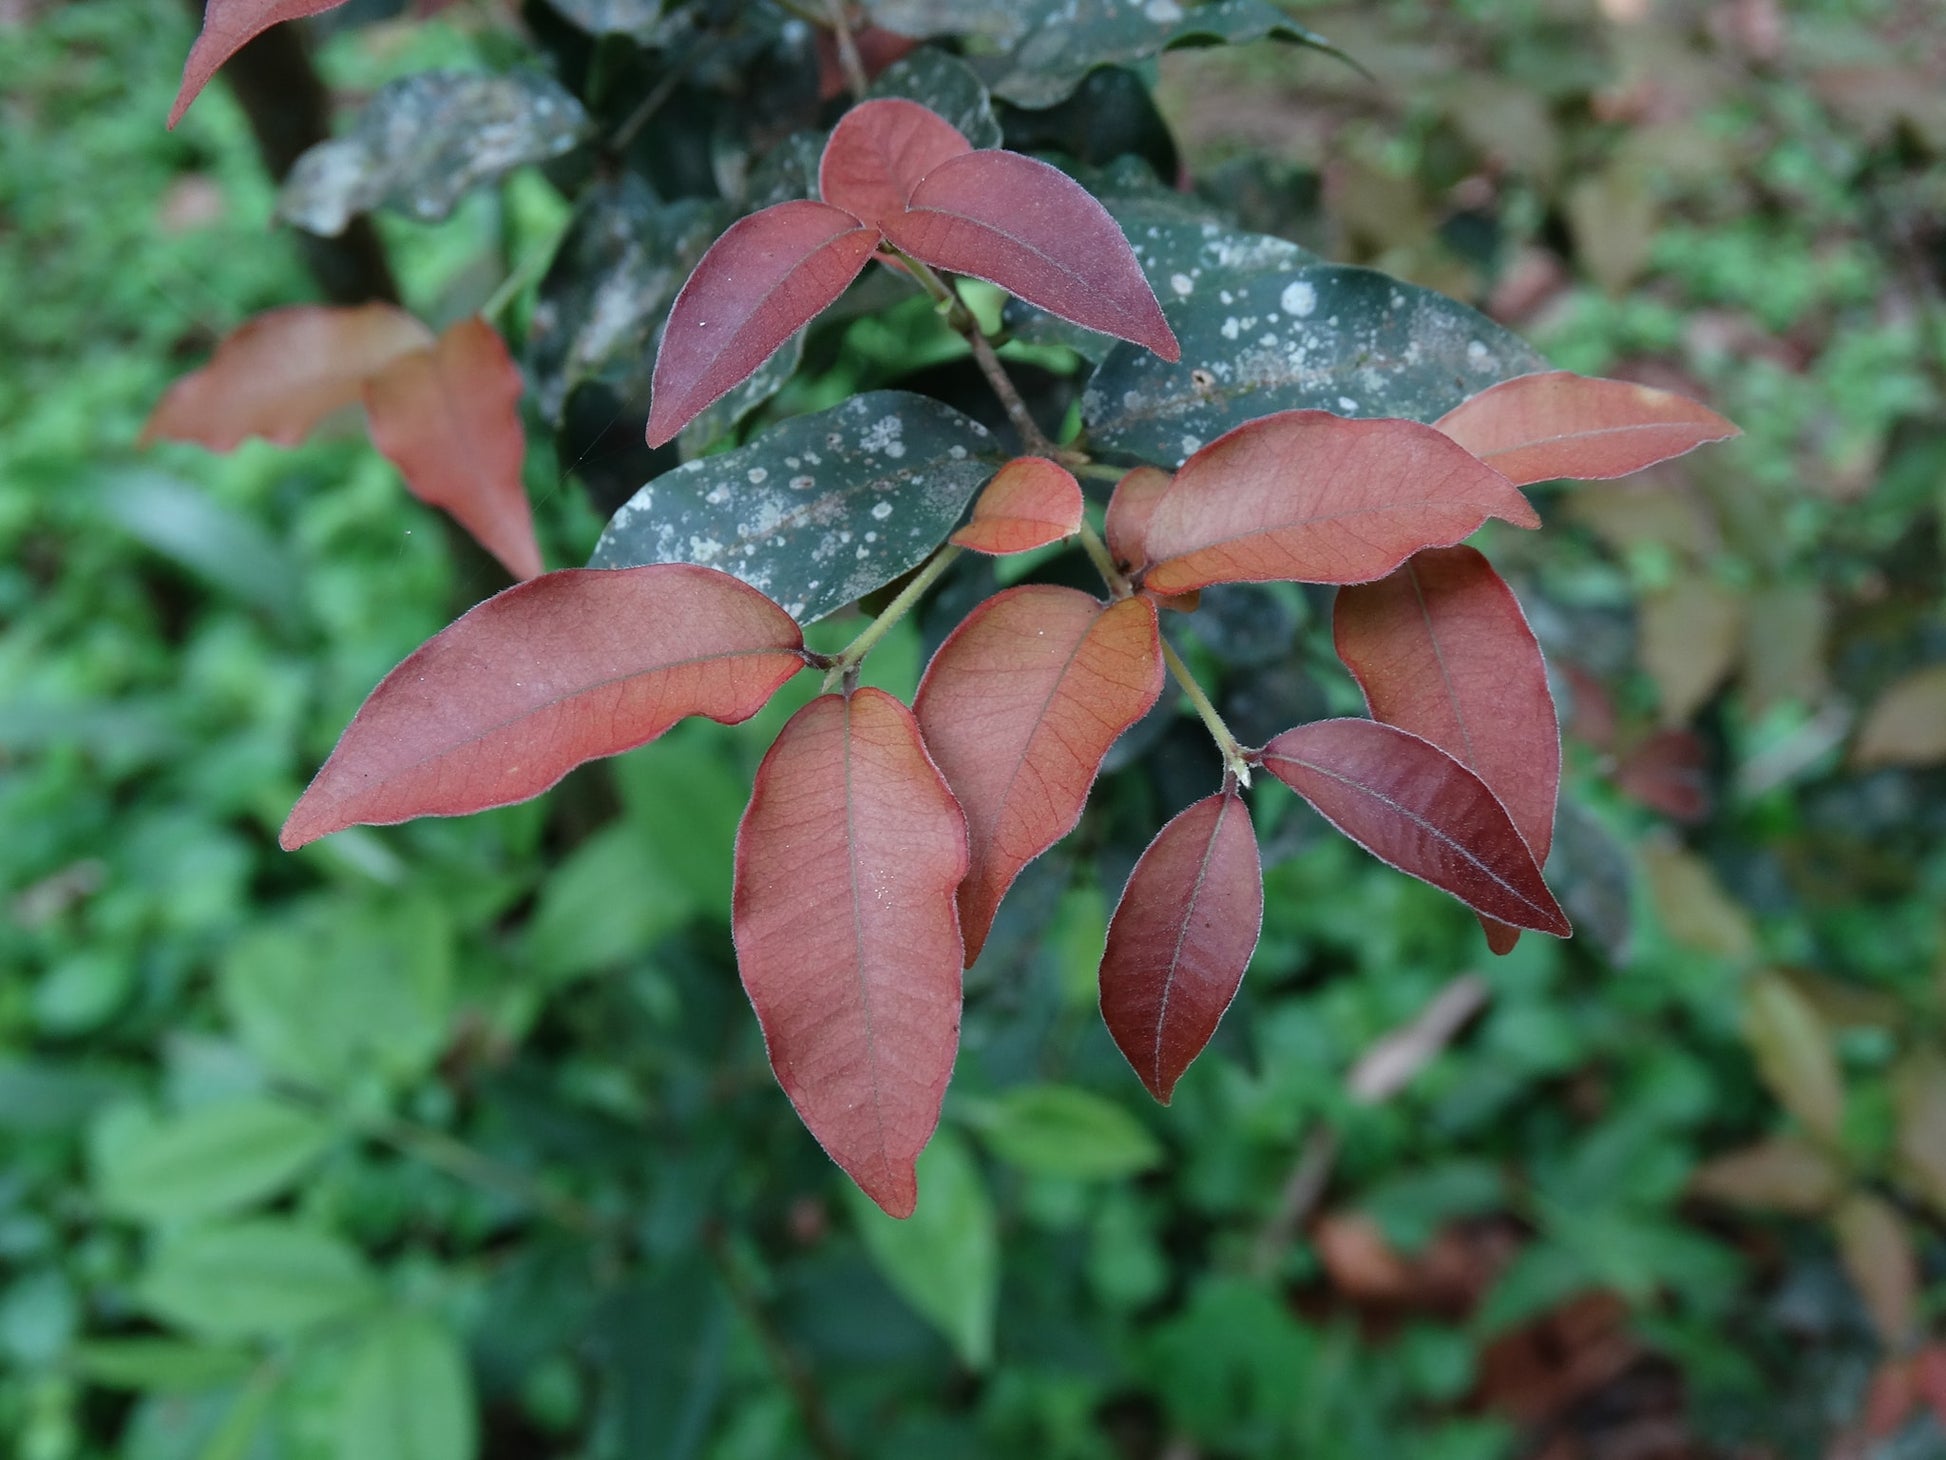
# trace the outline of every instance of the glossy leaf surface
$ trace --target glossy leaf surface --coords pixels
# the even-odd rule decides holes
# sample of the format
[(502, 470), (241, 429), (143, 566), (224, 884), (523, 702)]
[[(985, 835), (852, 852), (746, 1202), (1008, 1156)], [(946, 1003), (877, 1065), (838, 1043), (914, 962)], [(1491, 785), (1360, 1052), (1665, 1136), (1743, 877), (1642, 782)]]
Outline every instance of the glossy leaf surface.
[(696, 562), (732, 573), (783, 605), (799, 622), (809, 623), (890, 582), (922, 561), (951, 532), (973, 495), (1000, 462), (987, 428), (939, 402), (900, 391), (859, 395), (831, 410), (781, 421), (744, 448), (694, 461), (649, 482), (615, 513), (590, 559), (593, 567), (624, 567), (657, 562)]
[(972, 144), (953, 125), (921, 103), (899, 97), (867, 100), (847, 111), (833, 130), (819, 162), (819, 192), (826, 204), (842, 209), (864, 223), (880, 228), (905, 210), (914, 189), (925, 176), (943, 162), (972, 151)]
[(1234, 430), (1187, 460), (1155, 507), (1145, 536), (1150, 568), (1143, 586), (1167, 595), (1222, 582), (1285, 581), (1356, 583), (1383, 577), (1419, 549), (1456, 543), (1493, 516), (1527, 528), (1540, 521), (1519, 491), (1434, 429), (1404, 420), (1358, 421), (1310, 411), (1281, 413)]
[(1581, 376), (1568, 371), (1520, 376), (1491, 387), (1451, 410), (1436, 423), (1437, 427), (1518, 485), (1557, 479), (1603, 479), (1623, 476), (1685, 453), (1702, 444), (1738, 435), (1738, 428), (1713, 411), (1681, 395), (1625, 381)]
[(1155, 703), (1164, 672), (1154, 608), (1137, 597), (1106, 606), (1078, 589), (1032, 584), (1003, 592), (984, 603), (939, 647), (921, 683), (914, 707), (928, 747), (966, 812), (972, 862), (959, 898), (968, 965), (977, 958), (1003, 896), (1020, 871), (1076, 826), (1103, 757), (1116, 739)]
[(987, 280), (1065, 319), (1139, 345), (1172, 362), (1180, 349), (1119, 226), (1103, 207), (1074, 180), (1046, 163), (1009, 151), (987, 150), (966, 153), (933, 167), (911, 191), (908, 211), (883, 219), (886, 236), (897, 247), (935, 267)]
[(334, 8), (345, 0), (207, 0), (202, 27), (185, 63), (180, 87), (166, 125), (172, 130), (217, 70), (248, 42), (274, 25)]
[(962, 955), (954, 893), (967, 869), (965, 820), (923, 745), (912, 712), (879, 690), (814, 699), (788, 723), (763, 761), (738, 837), (733, 930), (742, 980), (762, 1025), (773, 1070), (810, 1132), (865, 1193), (893, 1216), (909, 1216), (917, 1201), (915, 1161), (934, 1131), (958, 1044)]
[[(1423, 550), (1382, 580), (1341, 589), (1333, 618), (1337, 652), (1364, 692), (1372, 718), (1419, 735), (1472, 769), (1500, 799), (1539, 865), (1545, 865), (1552, 842), (1561, 766), (1560, 731), (1541, 650), (1513, 593), (1481, 554), (1468, 546)], [(1495, 952), (1511, 949), (1514, 933), (1488, 927)]]
[(483, 602), (414, 652), (375, 688), (293, 811), (279, 839), (287, 851), (352, 824), (390, 824), (425, 815), (457, 815), (527, 799), (550, 787), (577, 764), (645, 744), (688, 714), (734, 723), (753, 715), (802, 664), (798, 626), (776, 605), (724, 573), (666, 564), (621, 572), (570, 570), (537, 577)]
[(1019, 457), (1005, 464), (975, 501), (970, 521), (951, 536), (954, 543), (990, 555), (1021, 553), (1062, 540), (1080, 530), (1085, 500), (1078, 482), (1069, 471), (1044, 457)]
[(1502, 804), (1474, 773), (1431, 743), (1389, 725), (1361, 719), (1335, 719), (1306, 724), (1277, 736), (1264, 747), (1261, 764), (1313, 805), (1334, 826), (1386, 863), (1449, 893), (1484, 915), (1518, 927), (1569, 937), (1570, 926), (1546, 886), (1532, 854)]
[(704, 255), (671, 307), (656, 362), (647, 438), (652, 447), (672, 439), (685, 424), (755, 371), (790, 336), (839, 297), (864, 266), (879, 242), (878, 234), (841, 209), (806, 199), (776, 205), (735, 222)]
[(495, 329), (476, 316), (448, 328), (434, 347), (400, 357), (367, 382), (363, 391), (373, 442), (400, 470), (414, 496), (451, 514), (518, 579), (532, 578), (544, 571), (522, 475), (526, 443), (519, 413), (523, 379)]
[(1100, 975), (1101, 1011), (1113, 1039), (1154, 1098), (1167, 1105), (1179, 1078), (1208, 1042), (1235, 995), (1258, 940), (1264, 904), (1262, 870), (1254, 831), (1242, 799), (1232, 790), (1196, 802), (1166, 824), (1135, 865), (1110, 924)]
[(250, 319), (220, 342), (209, 364), (171, 385), (144, 428), (143, 440), (189, 440), (225, 453), (250, 436), (260, 436), (282, 445), (296, 445), (331, 413), (359, 402), (364, 381), (402, 355), (432, 346), (435, 336), (422, 322), (393, 305), (371, 304), (353, 307), (305, 305), (271, 310)]
[(1170, 289), (1157, 291), (1184, 353), (1175, 365), (1128, 348), (1109, 354), (1083, 392), (1082, 409), (1091, 442), (1159, 466), (1173, 466), (1229, 430), (1273, 411), (1317, 408), (1348, 416), (1435, 421), (1465, 398), (1505, 378), (1545, 369), (1547, 363), (1517, 337), (1476, 312), (1444, 296), (1367, 269), (1330, 265), (1302, 266), (1300, 253), (1286, 243), (1218, 231), (1206, 262), (1172, 272)]

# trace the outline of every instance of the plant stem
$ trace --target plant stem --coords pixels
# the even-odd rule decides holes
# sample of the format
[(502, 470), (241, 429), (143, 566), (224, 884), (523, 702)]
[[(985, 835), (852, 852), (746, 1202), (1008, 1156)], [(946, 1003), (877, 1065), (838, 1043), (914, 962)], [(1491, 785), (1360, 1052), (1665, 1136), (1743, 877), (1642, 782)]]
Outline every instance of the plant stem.
[(1084, 520), (1077, 535), (1084, 549), (1116, 599), (1127, 598), (1133, 591), (1131, 583), (1118, 567), (1104, 541), (1091, 524)]
[(913, 577), (876, 618), (831, 661), (823, 687), (828, 694), (843, 684), (848, 688), (861, 662), (871, 650), (916, 604), (962, 554), (964, 549), (949, 543), (940, 549)]
[(863, 100), (869, 88), (869, 82), (854, 41), (846, 14), (846, 0), (827, 0), (827, 8), (840, 62), (854, 101)]
[(1030, 454), (1063, 460), (1068, 456), (1057, 449), (1035, 421), (976, 318), (946, 281), (928, 265), (900, 252), (899, 259), (946, 313), (947, 321), (965, 339), (981, 371)]
[(1171, 673), (1212, 735), (1222, 756), (1226, 772), (1235, 777), (1239, 785), (1247, 789), (1251, 784), (1250, 765), (1242, 747), (1220, 716), (1207, 694), (1171, 644), (1163, 637), (1161, 644), (1165, 661)]

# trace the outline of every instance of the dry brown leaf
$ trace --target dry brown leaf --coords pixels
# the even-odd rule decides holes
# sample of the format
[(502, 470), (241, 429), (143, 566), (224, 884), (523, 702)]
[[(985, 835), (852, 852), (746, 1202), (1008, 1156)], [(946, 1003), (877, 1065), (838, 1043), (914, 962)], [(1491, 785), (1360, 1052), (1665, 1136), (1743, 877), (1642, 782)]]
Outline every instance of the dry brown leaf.
[(1669, 727), (1684, 725), (1726, 679), (1736, 662), (1743, 638), (1744, 601), (1735, 592), (1699, 574), (1686, 574), (1667, 590), (1645, 599), (1640, 606), (1639, 661), (1658, 687), (1662, 723)]
[(1879, 1196), (1861, 1192), (1848, 1197), (1832, 1218), (1844, 1267), (1853, 1281), (1882, 1341), (1890, 1349), (1901, 1349), (1912, 1335), (1919, 1282), (1917, 1262), (1907, 1224), (1895, 1208)]
[(1946, 664), (1935, 664), (1906, 675), (1883, 692), (1866, 715), (1854, 743), (1853, 760), (1861, 769), (1893, 765), (1928, 765), (1946, 761)]

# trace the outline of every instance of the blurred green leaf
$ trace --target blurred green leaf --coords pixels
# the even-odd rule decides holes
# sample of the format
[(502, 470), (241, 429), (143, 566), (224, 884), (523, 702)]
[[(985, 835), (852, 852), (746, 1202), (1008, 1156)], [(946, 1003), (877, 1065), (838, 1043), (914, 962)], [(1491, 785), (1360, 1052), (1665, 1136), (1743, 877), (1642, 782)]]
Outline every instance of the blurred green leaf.
[(163, 1241), (136, 1285), (141, 1306), (158, 1318), (188, 1331), (217, 1339), (286, 1337), (348, 1315), (377, 1301), (378, 1285), (358, 1251), (340, 1239), (284, 1219), (267, 1218), (191, 1230)]
[[(523, 954), (536, 973), (551, 980), (565, 980), (642, 956), (656, 940), (679, 927), (697, 910), (690, 893), (668, 873), (643, 830), (631, 822), (618, 822), (588, 838), (550, 872), (524, 939)], [(678, 823), (667, 826), (664, 836), (686, 838), (687, 830)]]
[(267, 1098), (249, 1098), (200, 1107), (152, 1128), (140, 1139), (112, 1144), (94, 1170), (95, 1193), (109, 1211), (145, 1222), (170, 1223), (229, 1211), (269, 1197), (288, 1186), (327, 1149), (334, 1135), (327, 1122), (289, 1103)]
[(1773, 972), (1755, 976), (1745, 989), (1744, 1028), (1760, 1073), (1778, 1100), (1809, 1129), (1826, 1142), (1837, 1142), (1843, 1117), (1844, 1091), (1841, 1075), (1826, 1027), (1812, 1004), (1789, 980)]
[(1059, 1085), (1038, 1085), (1013, 1088), (994, 1100), (969, 1107), (965, 1115), (994, 1155), (1028, 1171), (1076, 1180), (1115, 1180), (1153, 1168), (1163, 1160), (1163, 1149), (1144, 1125), (1124, 1108), (1082, 1089)]
[(150, 470), (127, 470), (110, 477), (101, 491), (101, 509), (105, 517), (144, 544), (219, 589), (287, 624), (297, 614), (296, 571), (290, 555), (253, 519), (214, 500), (207, 490)]
[(337, 1422), (338, 1455), (352, 1460), (471, 1460), (478, 1446), (475, 1399), (464, 1353), (446, 1326), (419, 1313), (395, 1312), (379, 1316), (354, 1342), (339, 1395)]
[(76, 1346), (69, 1359), (74, 1372), (103, 1387), (170, 1394), (200, 1392), (243, 1377), (257, 1360), (245, 1351), (161, 1338), (96, 1339)]
[(918, 1160), (919, 1201), (913, 1216), (903, 1220), (891, 1218), (851, 1185), (845, 1187), (856, 1225), (875, 1266), (900, 1296), (945, 1336), (961, 1360), (972, 1369), (985, 1369), (992, 1361), (999, 1274), (999, 1251), (994, 1212), (979, 1168), (969, 1149), (951, 1131), (941, 1130)]

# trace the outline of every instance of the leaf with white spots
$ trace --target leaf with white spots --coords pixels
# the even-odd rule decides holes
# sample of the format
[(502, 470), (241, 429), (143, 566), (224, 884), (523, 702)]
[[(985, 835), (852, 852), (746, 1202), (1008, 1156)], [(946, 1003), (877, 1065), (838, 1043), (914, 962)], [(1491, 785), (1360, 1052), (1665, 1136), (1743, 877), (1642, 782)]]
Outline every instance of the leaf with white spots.
[(905, 392), (881, 391), (855, 397), (832, 410), (782, 421), (746, 447), (691, 462), (648, 483), (614, 514), (589, 563), (593, 567), (615, 568), (662, 562), (696, 562), (731, 573), (783, 605), (800, 623), (814, 622), (916, 567), (953, 529), (973, 496), (1005, 457), (986, 428), (941, 403)]
[(1091, 443), (1098, 448), (1172, 468), (1225, 431), (1278, 410), (1318, 409), (1349, 417), (1436, 420), (1465, 398), (1507, 378), (1546, 369), (1546, 363), (1524, 342), (1476, 312), (1444, 296), (1366, 268), (1304, 264), (1292, 247), (1248, 249), (1234, 242), (1225, 245), (1231, 264), (1181, 271), (1186, 289), (1172, 281), (1157, 293), (1182, 349), (1181, 361), (1171, 364), (1140, 350), (1118, 347), (1103, 361), (1084, 393), (1082, 408)]
[(976, 148), (999, 147), (1003, 136), (986, 88), (963, 60), (933, 47), (923, 47), (893, 64), (877, 77), (868, 94), (871, 98), (890, 97), (914, 100), (942, 117)]

